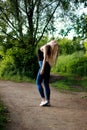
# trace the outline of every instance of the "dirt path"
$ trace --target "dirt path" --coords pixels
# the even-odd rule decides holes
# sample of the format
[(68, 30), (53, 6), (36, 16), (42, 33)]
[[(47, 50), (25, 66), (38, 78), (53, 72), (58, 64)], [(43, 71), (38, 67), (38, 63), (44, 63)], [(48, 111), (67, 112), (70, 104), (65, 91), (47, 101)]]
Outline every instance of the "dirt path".
[(61, 93), (59, 92), (55, 89), (51, 87), (51, 107), (39, 107), (40, 99), (39, 94), (36, 88), (36, 86), (35, 84), (25, 83), (16, 83), (9, 81), (0, 81), (0, 96), (10, 111), (11, 123), (9, 123), (8, 128), (5, 130), (87, 130), (87, 98), (81, 98), (81, 96), (87, 95), (87, 93), (79, 92), (81, 93)]

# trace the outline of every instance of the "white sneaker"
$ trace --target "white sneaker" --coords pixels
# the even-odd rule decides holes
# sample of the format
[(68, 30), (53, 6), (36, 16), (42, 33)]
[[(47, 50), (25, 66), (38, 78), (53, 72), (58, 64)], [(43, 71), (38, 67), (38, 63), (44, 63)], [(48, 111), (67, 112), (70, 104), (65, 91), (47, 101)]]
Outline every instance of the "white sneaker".
[(46, 106), (48, 103), (48, 101), (41, 101), (40, 106)]

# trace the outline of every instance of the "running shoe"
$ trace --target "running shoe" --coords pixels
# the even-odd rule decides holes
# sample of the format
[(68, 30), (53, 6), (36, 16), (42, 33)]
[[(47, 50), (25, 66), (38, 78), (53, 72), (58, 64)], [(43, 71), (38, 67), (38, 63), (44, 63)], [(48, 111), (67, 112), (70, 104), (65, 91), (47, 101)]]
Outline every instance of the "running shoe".
[(48, 103), (48, 101), (41, 101), (40, 106), (46, 106)]

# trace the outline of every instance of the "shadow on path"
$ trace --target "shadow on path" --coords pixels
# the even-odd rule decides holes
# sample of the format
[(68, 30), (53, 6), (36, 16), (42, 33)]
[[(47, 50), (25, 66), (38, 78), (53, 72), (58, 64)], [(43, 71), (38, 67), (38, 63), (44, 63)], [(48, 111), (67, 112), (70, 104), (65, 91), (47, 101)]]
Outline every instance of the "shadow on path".
[(55, 81), (64, 79), (64, 76), (56, 75), (51, 74), (50, 77), (50, 83), (55, 82)]

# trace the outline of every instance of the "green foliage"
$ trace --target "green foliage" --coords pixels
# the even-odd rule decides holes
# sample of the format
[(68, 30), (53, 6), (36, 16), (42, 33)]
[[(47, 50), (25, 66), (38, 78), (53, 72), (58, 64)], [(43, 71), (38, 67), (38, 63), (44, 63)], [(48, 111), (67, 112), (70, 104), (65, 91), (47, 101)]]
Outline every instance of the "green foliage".
[(35, 52), (35, 47), (34, 49), (31, 45), (26, 49), (27, 48), (23, 48), (15, 47), (15, 46), (7, 50), (5, 54), (3, 56), (1, 60), (0, 67), (0, 77), (7, 76), (8, 78), (8, 74), (10, 76), (18, 75), (20, 75), (18, 76), (22, 78), (23, 76), (31, 78), (34, 78), (35, 80), (37, 73), (38, 67), (37, 58)]
[(80, 40), (82, 39), (76, 38), (74, 36), (73, 40), (69, 40), (68, 38), (59, 39), (58, 42), (59, 46), (60, 44), (60, 54), (64, 55), (69, 54), (71, 54), (77, 51), (84, 50), (84, 46), (80, 44)]
[(49, 38), (47, 37), (49, 36), (46, 36), (42, 37), (42, 38), (38, 44), (38, 48), (39, 47), (47, 43)]
[[(14, 39), (20, 40), (24, 42), (24, 35), (27, 34), (28, 36), (28, 42), (31, 44), (35, 45), (43, 37), (44, 33), (52, 32), (55, 31), (54, 24), (54, 17), (55, 11), (56, 11), (58, 6), (60, 6), (60, 2), (58, 1), (53, 0), (53, 1), (48, 0), (46, 1), (41, 0), (33, 1), (18, 0), (14, 1), (8, 0), (3, 1), (1, 0), (0, 3), (0, 29), (1, 33), (5, 33), (3, 34), (11, 38), (16, 38)], [(9, 28), (9, 32), (7, 31)]]
[(75, 26), (74, 24), (74, 28), (75, 30), (77, 35), (83, 39), (86, 39), (87, 37), (87, 15), (85, 14), (83, 14), (79, 17), (77, 17), (76, 22)]
[[(29, 43), (33, 44), (34, 46), (37, 42), (38, 43), (45, 33), (49, 33), (53, 34), (54, 31), (56, 31), (55, 18), (56, 16), (56, 19), (67, 15), (69, 17), (70, 17), (69, 12), (73, 11), (73, 10), (77, 9), (78, 5), (79, 7), (82, 2), (84, 6), (86, 2), (85, 1), (87, 0), (82, 1), (70, 0), (59, 0), (61, 1), (55, 0), (45, 0), (47, 1), (40, 0), (34, 1), (20, 0), (13, 0), (15, 1), (9, 0), (0, 0), (0, 32), (4, 34), (4, 35), (14, 39), (20, 40), (24, 42), (23, 38), (26, 33), (28, 36)], [(56, 11), (57, 15), (55, 15), (55, 13)]]
[(60, 46), (60, 54), (69, 54), (73, 53), (74, 49), (72, 42), (73, 41), (66, 38), (62, 38), (64, 39), (60, 39), (59, 38), (58, 43)]
[(7, 116), (7, 111), (5, 107), (4, 106), (0, 100), (0, 130), (5, 130), (5, 125), (8, 121)]
[(86, 51), (85, 55), (87, 58), (87, 40), (86, 42), (85, 40), (84, 45)]
[[(11, 69), (11, 67), (14, 63), (13, 59), (11, 55), (4, 55), (1, 61), (0, 66), (0, 77), (2, 77), (6, 72), (7, 70), (8, 69), (6, 68)], [(9, 75), (9, 70), (8, 73)]]
[(72, 30), (76, 33), (76, 37), (79, 37), (83, 40), (87, 38), (87, 14), (85, 13), (84, 13), (80, 15), (76, 14), (75, 12), (75, 15), (73, 11), (73, 14), (71, 11), (70, 15), (71, 25), (68, 25), (68, 24), (64, 27), (66, 28), (61, 29), (60, 34), (63, 36), (67, 36), (70, 32)]
[(69, 76), (65, 76), (60, 80), (53, 83), (51, 84), (59, 90), (63, 92), (65, 91), (69, 91), (73, 92), (71, 91), (78, 92), (83, 92), (81, 91), (87, 92), (87, 76), (86, 78), (76, 77), (68, 75)]
[(54, 67), (52, 71), (57, 73), (58, 72), (69, 73), (78, 75), (85, 76), (87, 75), (87, 59), (84, 55), (84, 53), (80, 52), (76, 52), (78, 53), (75, 53), (71, 55), (67, 55), (63, 56), (65, 55), (59, 56), (59, 57), (57, 61), (57, 63), (55, 67)]
[(73, 60), (73, 63), (72, 61), (70, 65), (71, 69), (71, 71), (70, 69), (71, 73), (77, 74), (81, 76), (86, 76), (87, 74), (87, 58), (85, 57), (80, 57), (78, 58)]
[(84, 43), (84, 47), (86, 48), (87, 51), (87, 41), (85, 41)]
[(35, 48), (31, 46), (30, 45), (27, 49), (23, 48), (18, 49), (20, 48), (16, 48), (16, 50), (14, 50), (13, 54), (12, 54), (14, 59), (17, 72), (19, 72), (20, 75), (23, 75), (31, 78), (35, 78), (37, 73), (38, 66), (37, 59), (35, 52), (34, 53)]
[[(64, 14), (69, 8), (71, 4), (72, 0), (71, 1), (67, 0), (68, 1), (62, 0), (63, 1), (53, 0), (49, 0), (45, 1), (41, 0), (34, 1), (18, 0), (14, 1), (8, 0), (4, 0), (6, 1), (1, 0), (0, 3), (0, 40), (1, 38), (0, 45), (0, 76), (8, 76), (8, 75), (12, 76), (17, 75), (18, 77), (22, 76), (33, 78), (35, 78), (37, 73), (38, 67), (37, 58), (35, 52), (37, 45), (41, 45), (47, 42), (48, 38), (48, 37), (44, 39), (44, 38), (40, 41), (44, 34), (52, 34), (55, 30), (54, 24), (55, 20), (55, 13), (57, 10), (58, 8), (58, 17), (62, 15), (60, 14), (63, 14), (62, 11), (65, 11)], [(62, 44), (62, 50), (60, 50), (61, 54), (71, 54), (73, 49), (72, 45), (70, 45), (70, 41), (67, 41), (66, 39), (66, 44)], [(61, 11), (59, 11), (59, 8), (61, 8)], [(75, 2), (74, 0), (73, 4)], [(2, 49), (2, 53), (1, 51)]]

